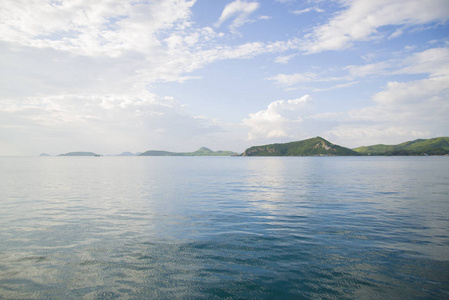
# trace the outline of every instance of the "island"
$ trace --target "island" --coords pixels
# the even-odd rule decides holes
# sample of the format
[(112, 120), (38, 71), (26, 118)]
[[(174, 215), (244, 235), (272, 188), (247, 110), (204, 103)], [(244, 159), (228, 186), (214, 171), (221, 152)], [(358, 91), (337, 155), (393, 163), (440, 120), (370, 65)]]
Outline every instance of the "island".
[(397, 145), (388, 145), (380, 144), (369, 146), (364, 146), (353, 149), (355, 151), (363, 155), (388, 156), (409, 156), (432, 155), (449, 155), (449, 137), (436, 137), (438, 138), (424, 139), (419, 139), (412, 141), (405, 142)]
[(449, 137), (440, 137), (429, 139), (419, 139), (402, 143), (397, 145), (387, 145), (381, 144), (369, 146), (364, 146), (352, 149), (346, 148), (332, 143), (320, 137), (317, 137), (304, 140), (286, 143), (255, 146), (249, 148), (245, 150), (242, 156), (371, 156), (416, 156), (439, 155), (449, 155)]
[(233, 156), (237, 155), (237, 153), (230, 151), (223, 151), (221, 150), (217, 151), (213, 151), (210, 149), (205, 147), (201, 147), (201, 148), (193, 152), (173, 152), (158, 150), (149, 150), (138, 155), (141, 156)]
[(309, 139), (293, 142), (278, 144), (273, 144), (251, 147), (245, 150), (242, 156), (357, 156), (361, 154), (352, 150), (332, 143), (320, 137), (315, 137)]
[(96, 157), (101, 156), (101, 155), (91, 152), (71, 152), (67, 153), (58, 155), (61, 156), (92, 156)]

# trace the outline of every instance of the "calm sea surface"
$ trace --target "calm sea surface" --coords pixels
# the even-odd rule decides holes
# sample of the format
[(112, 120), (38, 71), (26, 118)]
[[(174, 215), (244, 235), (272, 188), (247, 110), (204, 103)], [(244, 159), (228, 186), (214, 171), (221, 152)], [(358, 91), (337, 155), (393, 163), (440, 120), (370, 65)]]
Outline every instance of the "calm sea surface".
[(449, 299), (449, 157), (287, 157), (279, 158), (219, 157), (1, 157), (0, 162), (0, 298), (5, 299), (127, 299), (170, 298), (193, 299), (203, 298), (370, 299), (393, 298)]

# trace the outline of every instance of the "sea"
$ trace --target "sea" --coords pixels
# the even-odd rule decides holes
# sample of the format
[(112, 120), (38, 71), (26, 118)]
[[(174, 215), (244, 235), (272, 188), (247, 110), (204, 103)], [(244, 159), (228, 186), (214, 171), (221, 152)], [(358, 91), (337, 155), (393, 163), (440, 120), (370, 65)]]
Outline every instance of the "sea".
[(111, 157), (0, 157), (0, 299), (449, 299), (449, 157)]

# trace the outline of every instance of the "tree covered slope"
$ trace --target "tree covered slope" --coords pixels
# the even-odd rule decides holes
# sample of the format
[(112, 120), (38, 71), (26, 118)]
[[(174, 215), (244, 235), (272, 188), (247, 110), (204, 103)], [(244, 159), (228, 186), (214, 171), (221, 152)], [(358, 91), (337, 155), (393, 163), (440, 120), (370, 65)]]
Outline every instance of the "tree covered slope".
[(317, 156), (321, 155), (338, 156), (359, 155), (358, 153), (350, 149), (333, 144), (326, 140), (320, 137), (313, 138), (294, 142), (279, 144), (274, 144), (259, 146), (254, 146), (245, 150), (242, 156)]
[(216, 151), (212, 151), (211, 149), (204, 147), (201, 148), (193, 152), (172, 152), (156, 150), (151, 150), (141, 153), (140, 156), (231, 156), (236, 154), (235, 152), (229, 151), (221, 151), (223, 150)]
[(386, 156), (405, 155), (444, 155), (449, 154), (449, 137), (436, 137), (438, 138), (426, 139), (419, 139), (412, 141), (405, 142), (397, 145), (385, 145), (381, 144), (369, 146), (364, 146), (353, 149), (355, 151), (363, 155), (382, 155)]

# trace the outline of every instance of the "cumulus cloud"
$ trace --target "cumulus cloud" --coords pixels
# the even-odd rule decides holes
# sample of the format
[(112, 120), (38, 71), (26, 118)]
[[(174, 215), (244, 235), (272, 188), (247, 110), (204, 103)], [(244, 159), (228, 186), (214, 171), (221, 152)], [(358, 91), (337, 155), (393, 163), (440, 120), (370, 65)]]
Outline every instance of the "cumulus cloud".
[(234, 18), (230, 25), (231, 31), (235, 32), (238, 27), (240, 27), (249, 21), (249, 16), (255, 11), (259, 8), (259, 3), (255, 2), (248, 2), (240, 0), (235, 1), (230, 3), (226, 5), (219, 19), (215, 25), (218, 27), (222, 25), (226, 21), (231, 18)]
[(267, 138), (292, 137), (306, 135), (304, 131), (301, 133), (301, 125), (304, 121), (304, 117), (308, 116), (313, 109), (313, 102), (309, 95), (306, 95), (300, 98), (291, 100), (278, 100), (273, 102), (268, 105), (267, 109), (250, 114), (248, 119), (243, 120), (243, 124), (250, 128), (249, 129), (248, 138), (251, 140)]
[[(332, 18), (328, 23), (318, 27), (310, 34), (306, 36), (306, 40), (303, 49), (310, 53), (314, 53), (329, 50), (339, 50), (347, 48), (351, 46), (353, 42), (373, 39), (382, 34), (380, 28), (389, 25), (405, 26), (414, 25), (420, 25), (432, 22), (442, 22), (449, 19), (449, 2), (445, 0), (430, 0), (426, 1), (416, 0), (380, 0), (376, 1), (354, 0), (341, 2), (345, 5), (345, 9)], [(399, 35), (401, 32), (395, 32), (392, 37)]]
[(428, 78), (405, 82), (391, 81), (387, 83), (384, 90), (377, 93), (372, 97), (373, 105), (362, 109), (353, 110), (348, 112), (345, 119), (339, 125), (328, 132), (329, 135), (339, 139), (348, 141), (355, 146), (355, 141), (359, 143), (376, 141), (380, 143), (385, 143), (389, 141), (393, 143), (402, 140), (421, 138), (427, 138), (440, 135), (445, 135), (449, 124), (449, 104), (447, 100), (449, 96), (449, 52), (447, 48), (434, 48), (421, 52), (415, 53), (396, 65), (401, 67), (394, 73), (403, 74), (428, 74)]
[[(309, 83), (338, 80), (338, 78), (348, 81), (324, 90), (352, 85), (357, 83), (354, 79), (364, 80), (363, 77), (383, 75), (419, 75), (425, 78), (408, 81), (390, 81), (386, 83), (383, 89), (372, 96), (372, 105), (363, 108), (350, 110), (336, 114), (328, 112), (323, 107), (320, 114), (316, 114), (312, 111), (300, 109), (300, 105), (288, 101), (274, 102), (266, 109), (250, 115), (244, 122), (250, 128), (249, 137), (253, 139), (284, 136), (293, 138), (298, 132), (308, 132), (307, 137), (314, 136), (313, 130), (319, 128), (323, 130), (320, 134), (337, 143), (352, 147), (377, 143), (397, 143), (401, 141), (447, 135), (447, 130), (449, 126), (449, 77), (449, 47), (439, 47), (413, 53), (402, 59), (397, 58), (365, 65), (344, 67), (343, 70), (348, 72), (347, 76), (337, 77), (325, 77), (315, 73), (301, 73), (289, 75), (281, 74), (270, 79), (283, 86), (289, 86), (302, 83)], [(295, 112), (290, 116), (285, 112)], [(297, 106), (297, 111), (290, 109)]]
[[(186, 111), (185, 106), (171, 97), (162, 97), (149, 93), (132, 95), (92, 94), (69, 94), (40, 97), (29, 97), (20, 102), (14, 101), (1, 101), (0, 106), (0, 138), (8, 148), (19, 149), (26, 153), (26, 149), (22, 149), (24, 145), (30, 145), (29, 141), (33, 141), (33, 146), (54, 154), (80, 150), (114, 154), (109, 151), (144, 151), (153, 145), (164, 146), (168, 149), (175, 149), (181, 143), (199, 137), (204, 137), (211, 133), (216, 133), (222, 130), (214, 121), (206, 118), (197, 118)], [(8, 130), (12, 125), (15, 129), (15, 137), (9, 136)], [(82, 145), (90, 145), (91, 149), (79, 149)]]

